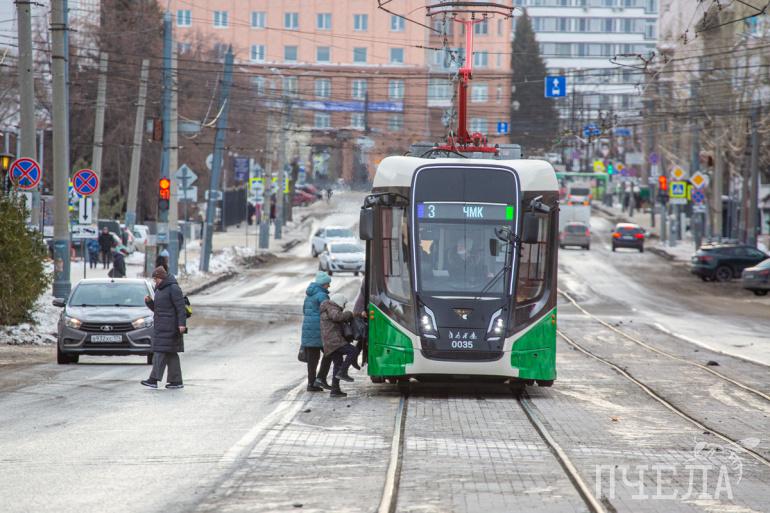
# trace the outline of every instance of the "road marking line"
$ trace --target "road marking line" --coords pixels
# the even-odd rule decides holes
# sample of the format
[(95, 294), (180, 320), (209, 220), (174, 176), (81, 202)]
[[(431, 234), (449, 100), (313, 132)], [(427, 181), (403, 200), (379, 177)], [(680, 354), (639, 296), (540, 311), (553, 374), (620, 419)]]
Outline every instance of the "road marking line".
[(398, 494), (398, 488), (402, 463), (404, 431), (405, 433), (406, 412), (408, 397), (401, 395), (394, 426), (394, 432), (392, 440), (390, 459), (388, 466), (383, 494), (378, 509), (378, 513), (394, 513), (396, 510)]

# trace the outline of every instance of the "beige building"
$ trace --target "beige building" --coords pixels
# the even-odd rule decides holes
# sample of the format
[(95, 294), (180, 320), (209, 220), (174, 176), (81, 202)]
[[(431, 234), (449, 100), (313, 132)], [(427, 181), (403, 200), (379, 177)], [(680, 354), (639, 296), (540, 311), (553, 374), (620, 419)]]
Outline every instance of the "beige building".
[[(424, 17), (424, 1), (400, 0), (391, 4), (394, 11), (431, 26), (433, 30), (378, 9), (372, 0), (217, 0), (171, 0), (168, 5), (175, 21), (175, 37), (182, 51), (195, 41), (209, 43), (222, 56), (228, 45), (233, 45), (237, 71), (250, 74), (255, 97), (279, 121), (284, 118), (290, 103), (293, 144), (289, 144), (290, 159), (296, 159), (316, 175), (349, 180), (371, 174), (379, 160), (388, 155), (404, 153), (416, 141), (443, 142), (453, 111), (454, 86), (448, 79), (464, 56), (462, 26)], [(491, 142), (509, 142), (506, 135), (497, 133), (499, 122), (508, 122), (510, 99), (510, 62), (511, 20), (493, 19), (475, 26), (474, 81), (470, 92), (469, 130), (489, 134)]]

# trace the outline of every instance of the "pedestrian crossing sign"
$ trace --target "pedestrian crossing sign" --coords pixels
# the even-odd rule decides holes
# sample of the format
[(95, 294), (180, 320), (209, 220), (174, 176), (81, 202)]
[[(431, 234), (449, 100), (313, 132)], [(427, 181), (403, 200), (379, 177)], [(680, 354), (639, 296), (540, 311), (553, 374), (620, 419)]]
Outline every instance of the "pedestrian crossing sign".
[(669, 190), (669, 198), (679, 198), (686, 199), (687, 195), (687, 182), (681, 181), (674, 181), (670, 183)]

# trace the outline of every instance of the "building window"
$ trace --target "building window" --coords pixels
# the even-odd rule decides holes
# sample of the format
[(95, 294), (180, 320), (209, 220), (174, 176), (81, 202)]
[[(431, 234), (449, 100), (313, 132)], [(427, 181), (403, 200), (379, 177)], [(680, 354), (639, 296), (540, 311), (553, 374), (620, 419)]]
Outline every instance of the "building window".
[(395, 15), (391, 15), (390, 26), (390, 30), (393, 32), (403, 32), (405, 29), (405, 21), (402, 17)]
[(480, 51), (478, 52), (474, 52), (473, 57), (473, 65), (476, 67), (483, 68), (488, 67), (488, 51)]
[(300, 13), (289, 12), (285, 12), (284, 15), (284, 28), (291, 30), (298, 30), (299, 26), (298, 18)]
[(331, 95), (331, 79), (315, 79), (315, 96), (319, 98), (329, 98)]
[(257, 95), (263, 95), (265, 92), (265, 81), (264, 77), (260, 76), (253, 76), (250, 81), (253, 89)]
[(251, 50), (250, 55), (251, 61), (256, 62), (264, 62), (266, 57), (266, 50), (265, 45), (259, 45), (255, 44), (251, 46)]
[(192, 47), (191, 43), (183, 42), (178, 42), (177, 45), (177, 53), (181, 55), (192, 51)]
[(613, 32), (614, 19), (610, 18), (605, 18), (603, 22), (603, 30), (605, 33), (609, 33)]
[(404, 122), (403, 118), (403, 114), (399, 113), (394, 113), (389, 116), (388, 123), (388, 129), (395, 132), (403, 130)]
[(284, 47), (284, 62), (297, 62), (298, 47), (293, 45), (289, 45)]
[(314, 128), (319, 129), (327, 129), (331, 128), (331, 114), (321, 112), (317, 112), (314, 116)]
[(365, 117), (364, 113), (356, 112), (351, 113), (350, 124), (351, 128), (356, 129), (362, 130), (366, 128), (365, 125)]
[(367, 48), (362, 48), (358, 47), (353, 49), (353, 62), (357, 64), (365, 64), (367, 61)]
[(488, 33), (488, 22), (486, 19), (474, 25), (474, 33), (477, 35), (487, 35)]
[(444, 79), (433, 78), (429, 80), (428, 89), (428, 100), (448, 100), (452, 98), (451, 84), (448, 80)]
[(228, 49), (228, 44), (222, 43), (215, 43), (214, 46), (214, 52), (216, 56), (217, 59), (220, 60), (224, 59)]
[(317, 47), (317, 55), (316, 60), (320, 63), (329, 63), (331, 59), (330, 58), (330, 47), (323, 46), (321, 47)]
[(177, 27), (189, 27), (192, 25), (191, 10), (177, 10)]
[(488, 102), (488, 88), (487, 84), (481, 83), (477, 83), (472, 85), (471, 94), (471, 102)]
[(317, 30), (331, 30), (332, 17), (331, 13), (317, 13)]
[(214, 27), (221, 28), (228, 27), (228, 11), (214, 11), (214, 22), (213, 20)]
[(397, 79), (399, 80), (390, 80), (388, 84), (388, 95), (389, 99), (394, 100), (400, 100), (404, 98), (405, 85), (404, 80)]
[(283, 77), (283, 91), (284, 95), (291, 97), (296, 97), (298, 93), (298, 81), (297, 77)]
[(615, 7), (615, 0), (602, 0), (602, 6), (605, 7), (611, 7), (609, 8)]
[(474, 132), (478, 132), (483, 134), (487, 134), (488, 130), (486, 118), (472, 118), (470, 124), (470, 131), (476, 133)]
[(404, 64), (404, 48), (390, 48), (390, 64)]
[(368, 14), (354, 14), (354, 31), (368, 31)]
[(264, 29), (266, 26), (266, 13), (262, 12), (252, 11), (251, 14), (251, 27), (254, 28)]
[(366, 98), (367, 86), (367, 81), (363, 79), (352, 80), (352, 98), (362, 100)]

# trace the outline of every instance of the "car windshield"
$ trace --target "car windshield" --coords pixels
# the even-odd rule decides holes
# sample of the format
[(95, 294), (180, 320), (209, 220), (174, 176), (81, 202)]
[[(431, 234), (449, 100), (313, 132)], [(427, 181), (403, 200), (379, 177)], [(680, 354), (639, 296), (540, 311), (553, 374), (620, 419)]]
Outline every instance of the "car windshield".
[(590, 189), (586, 188), (576, 187), (570, 189), (570, 193), (571, 195), (580, 196), (588, 196), (590, 193)]
[(641, 229), (639, 227), (627, 226), (620, 226), (616, 228), (616, 232), (623, 234), (632, 234), (641, 233)]
[(360, 253), (364, 251), (359, 245), (353, 244), (335, 244), (331, 246), (331, 253)]
[[(417, 264), (419, 272), (419, 289), (425, 293), (455, 295), (484, 292), (484, 296), (501, 296), (504, 292), (505, 283), (503, 279), (497, 279), (487, 287), (490, 282), (502, 269), (505, 263), (505, 248), (495, 235), (495, 228), (508, 223), (473, 221), (431, 221), (424, 219), (419, 221), (417, 235)], [(490, 238), (497, 244), (497, 255), (491, 255)]]
[(134, 307), (141, 307), (145, 306), (144, 297), (149, 294), (147, 286), (142, 283), (130, 283), (111, 282), (107, 283), (85, 283), (78, 285), (73, 292), (68, 305), (75, 307), (84, 306), (111, 306)]
[(567, 233), (575, 234), (582, 233), (583, 233), (588, 230), (588, 227), (584, 225), (578, 224), (573, 224), (571, 225), (567, 225), (566, 229)]
[(326, 236), (332, 238), (344, 238), (353, 237), (353, 232), (348, 229), (327, 229)]

